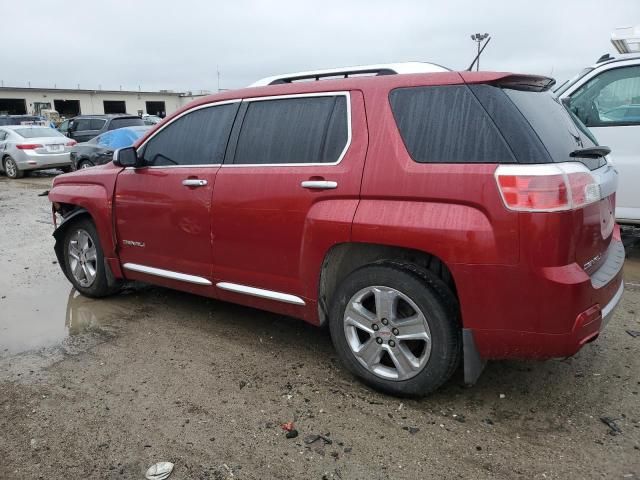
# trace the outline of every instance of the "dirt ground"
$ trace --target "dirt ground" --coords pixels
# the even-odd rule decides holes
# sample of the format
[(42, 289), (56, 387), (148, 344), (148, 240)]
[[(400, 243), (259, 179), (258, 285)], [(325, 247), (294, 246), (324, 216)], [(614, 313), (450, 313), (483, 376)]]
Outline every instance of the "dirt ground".
[[(0, 479), (143, 479), (145, 470), (158, 460), (176, 463), (171, 479), (426, 479), (430, 478), (569, 479), (589, 478), (640, 479), (640, 339), (625, 332), (640, 330), (640, 253), (630, 252), (625, 273), (627, 284), (623, 302), (605, 333), (573, 358), (543, 362), (490, 362), (476, 386), (464, 388), (460, 372), (433, 396), (420, 400), (402, 400), (376, 393), (361, 385), (339, 365), (327, 332), (284, 317), (151, 286), (133, 285), (115, 297), (95, 301), (76, 294), (55, 263), (49, 202), (36, 195), (49, 187), (52, 175), (45, 173), (15, 181), (0, 178)], [(288, 440), (279, 425), (293, 420), (300, 436)], [(617, 434), (600, 417), (614, 419)], [(325, 437), (309, 443), (317, 433)]]

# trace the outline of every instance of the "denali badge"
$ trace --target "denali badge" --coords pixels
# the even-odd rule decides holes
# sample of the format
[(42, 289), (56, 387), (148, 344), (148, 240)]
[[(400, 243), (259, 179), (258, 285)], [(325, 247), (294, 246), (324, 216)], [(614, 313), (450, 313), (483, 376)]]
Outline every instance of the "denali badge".
[(146, 243), (142, 242), (127, 240), (122, 240), (122, 242), (124, 245), (131, 246), (140, 247), (144, 248)]

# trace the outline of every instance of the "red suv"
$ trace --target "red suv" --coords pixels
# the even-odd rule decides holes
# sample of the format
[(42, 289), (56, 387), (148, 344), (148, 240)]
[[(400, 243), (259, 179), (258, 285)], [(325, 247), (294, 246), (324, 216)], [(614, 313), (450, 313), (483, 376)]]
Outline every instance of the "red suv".
[(599, 146), (583, 125), (550, 95), (551, 78), (503, 73), (453, 72), (434, 67), (435, 73), (400, 74), (389, 69), (359, 71), (332, 71), (269, 79), (270, 85), (225, 92), (198, 100), (165, 119), (133, 146), (116, 152), (113, 163), (57, 177), (49, 194), (57, 222), (55, 251), (66, 276), (80, 292), (93, 298), (113, 294), (125, 280), (138, 280), (300, 318), (314, 325), (328, 324), (335, 347), (345, 366), (370, 386), (396, 395), (425, 395), (442, 385), (462, 361), (466, 382), (474, 383), (487, 359), (566, 357), (597, 337), (621, 299), (624, 252), (614, 214), (617, 173), (606, 158), (609, 148)]

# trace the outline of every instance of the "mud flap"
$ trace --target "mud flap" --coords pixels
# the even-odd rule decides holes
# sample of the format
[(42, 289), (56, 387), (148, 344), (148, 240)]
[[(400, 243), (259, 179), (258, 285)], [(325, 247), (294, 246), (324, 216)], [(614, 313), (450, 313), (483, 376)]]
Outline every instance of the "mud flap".
[(482, 359), (479, 354), (476, 347), (473, 335), (473, 331), (469, 329), (463, 329), (462, 333), (463, 339), (463, 352), (464, 374), (464, 382), (468, 385), (474, 385), (477, 381), (483, 370), (486, 364), (486, 360)]

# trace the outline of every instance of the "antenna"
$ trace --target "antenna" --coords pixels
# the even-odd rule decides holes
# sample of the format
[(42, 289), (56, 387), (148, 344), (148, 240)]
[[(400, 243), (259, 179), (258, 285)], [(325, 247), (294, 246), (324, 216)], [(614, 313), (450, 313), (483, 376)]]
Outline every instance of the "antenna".
[[(479, 49), (477, 54), (470, 66), (468, 67), (466, 71), (472, 71), (473, 68), (476, 63), (477, 61), (478, 63), (478, 68), (479, 66), (479, 60), (480, 56), (488, 44), (492, 37), (488, 36), (483, 46)], [(472, 39), (477, 41), (475, 37), (473, 36), (472, 35)]]

